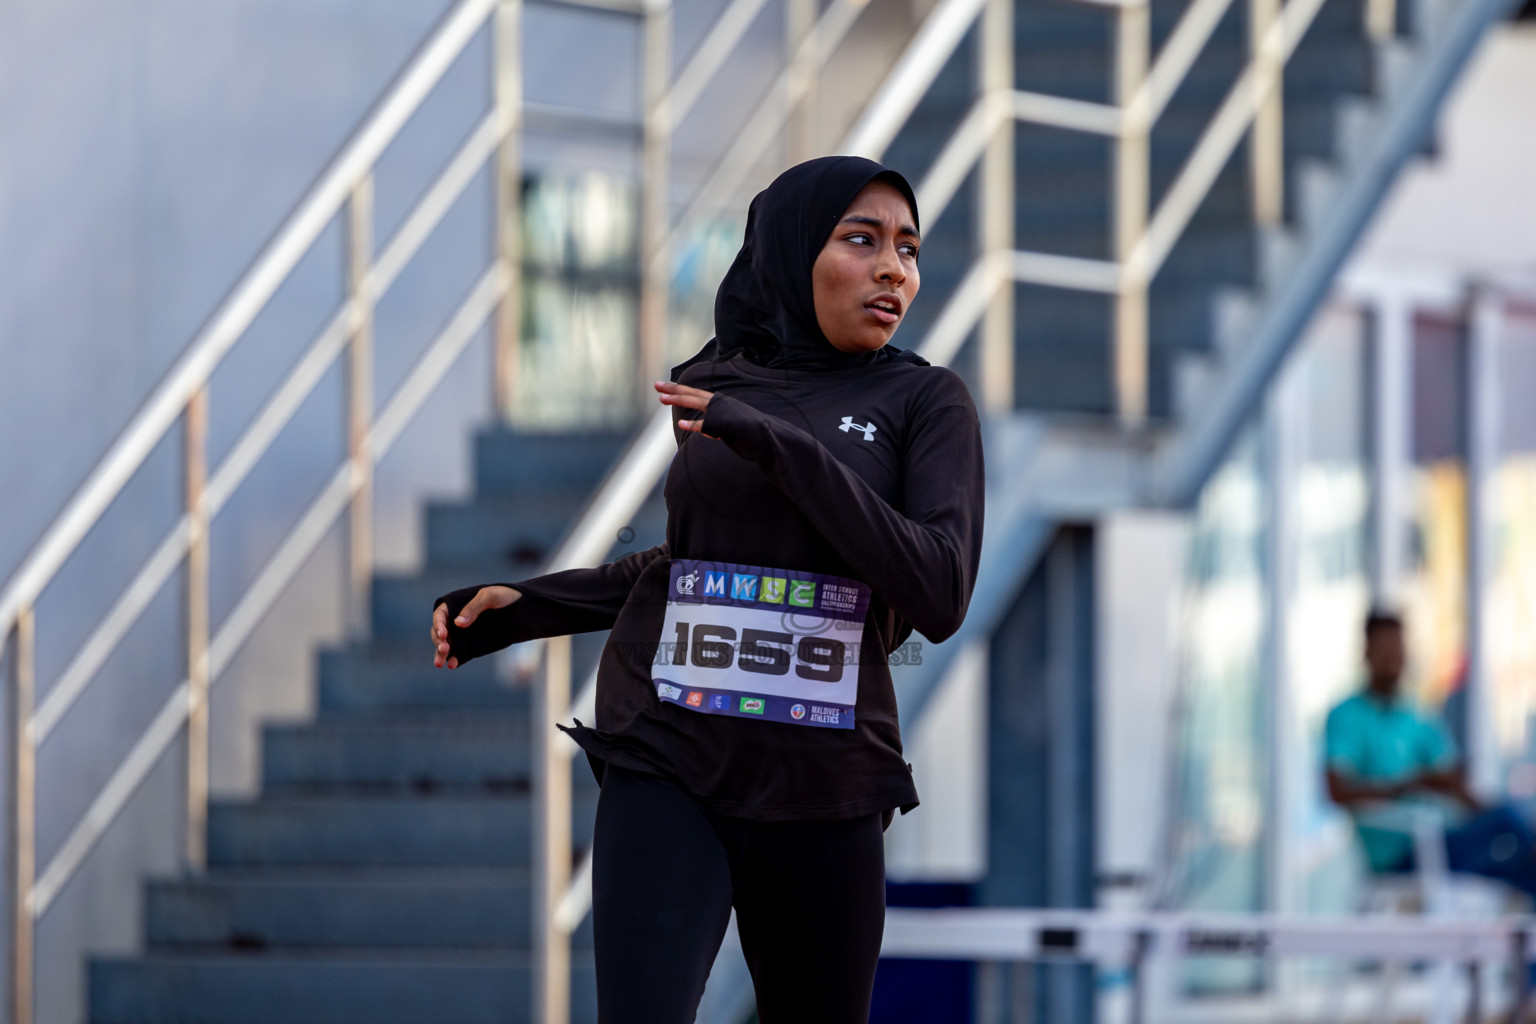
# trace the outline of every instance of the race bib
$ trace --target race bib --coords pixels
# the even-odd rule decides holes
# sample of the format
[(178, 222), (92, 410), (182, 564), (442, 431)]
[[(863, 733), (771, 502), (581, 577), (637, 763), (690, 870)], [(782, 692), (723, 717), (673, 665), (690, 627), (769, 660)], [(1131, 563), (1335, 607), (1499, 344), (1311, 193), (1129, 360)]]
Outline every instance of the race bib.
[(858, 651), (870, 598), (869, 587), (857, 581), (823, 574), (728, 563), (672, 559), (666, 613), (652, 675), (660, 699), (699, 712), (830, 728), (853, 729), (857, 693)]

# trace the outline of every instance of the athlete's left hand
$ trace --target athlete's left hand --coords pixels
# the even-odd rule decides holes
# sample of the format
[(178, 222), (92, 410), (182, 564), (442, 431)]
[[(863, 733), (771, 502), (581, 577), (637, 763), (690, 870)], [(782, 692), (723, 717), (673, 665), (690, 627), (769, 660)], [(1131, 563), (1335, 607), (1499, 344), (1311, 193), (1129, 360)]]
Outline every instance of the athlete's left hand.
[[(713, 396), (713, 392), (682, 385), (668, 381), (657, 381), (653, 384), (659, 393), (660, 404), (698, 410), (701, 414)], [(695, 419), (677, 420), (677, 424), (681, 429), (702, 433), (701, 427), (702, 417)], [(703, 434), (703, 436), (718, 439), (713, 435)]]

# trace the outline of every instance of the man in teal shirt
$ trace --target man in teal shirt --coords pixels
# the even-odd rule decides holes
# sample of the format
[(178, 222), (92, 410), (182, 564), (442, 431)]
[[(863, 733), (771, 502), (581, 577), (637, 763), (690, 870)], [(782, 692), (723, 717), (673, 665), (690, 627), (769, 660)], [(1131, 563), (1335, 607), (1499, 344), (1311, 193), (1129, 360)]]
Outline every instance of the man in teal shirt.
[(1465, 766), (1443, 722), (1411, 707), (1398, 694), (1406, 651), (1401, 620), (1393, 614), (1373, 611), (1366, 621), (1367, 687), (1334, 708), (1327, 717), (1324, 746), (1329, 797), (1350, 812), (1373, 873), (1411, 871), (1415, 865), (1411, 814), (1425, 810), (1442, 815), (1445, 824), (1447, 863), (1451, 870), (1497, 877), (1536, 898), (1536, 838), (1520, 815), (1509, 806), (1485, 807), (1466, 785)]

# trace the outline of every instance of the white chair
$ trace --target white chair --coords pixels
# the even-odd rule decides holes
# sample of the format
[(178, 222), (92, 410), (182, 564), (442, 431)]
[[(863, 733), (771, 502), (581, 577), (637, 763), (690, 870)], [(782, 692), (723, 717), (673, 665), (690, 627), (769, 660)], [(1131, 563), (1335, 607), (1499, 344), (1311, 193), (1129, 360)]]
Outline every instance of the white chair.
[[(1435, 919), (1487, 919), (1501, 915), (1509, 901), (1511, 890), (1495, 880), (1450, 871), (1446, 858), (1444, 820), (1435, 808), (1422, 805), (1401, 805), (1393, 809), (1406, 815), (1405, 828), (1414, 837), (1415, 871), (1409, 874), (1373, 876), (1362, 893), (1362, 912), (1375, 915), (1415, 913)], [(1425, 1024), (1454, 1024), (1467, 997), (1456, 964), (1442, 960), (1433, 966), (1430, 977), (1433, 992)], [(1389, 961), (1385, 966), (1372, 1020), (1384, 1024), (1390, 1020), (1393, 998), (1404, 965)]]

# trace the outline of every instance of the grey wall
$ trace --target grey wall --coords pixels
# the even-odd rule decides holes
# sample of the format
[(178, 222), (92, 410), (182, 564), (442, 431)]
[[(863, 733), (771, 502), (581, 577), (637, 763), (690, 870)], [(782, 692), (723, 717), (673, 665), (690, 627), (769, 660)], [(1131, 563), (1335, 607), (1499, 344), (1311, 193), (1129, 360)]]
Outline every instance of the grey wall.
[[(446, 7), (446, 0), (116, 0), (23, 0), (0, 6), (0, 316), (0, 580), (8, 575)], [(138, 937), (138, 886), (145, 871), (174, 871), (181, 840), (180, 749), (166, 756), (39, 926), (39, 1021), (80, 1020), (83, 952), (131, 949)], [(180, 678), (177, 584), (169, 585), (39, 756), (39, 860), (46, 862)], [(314, 640), (337, 637), (339, 547), (331, 537), (219, 687), (213, 706), (216, 787), (248, 791), (256, 775), (254, 719), (305, 711)], [(180, 442), (174, 435), (152, 457), (39, 605), (40, 688), (44, 691), (178, 511)], [(340, 381), (333, 373), (214, 527), (214, 626), (340, 457)], [(414, 557), (414, 496), (465, 487), (467, 426), (486, 414), (483, 341), (465, 357), (380, 475), (380, 557), (401, 564)], [(212, 459), (216, 462), (339, 297), (340, 245), (332, 231), (213, 381)], [(474, 262), (488, 247), (483, 188), (476, 187), (379, 315), (381, 397), (466, 285)], [(483, 108), (485, 68), (481, 46), (454, 73), (379, 173), (380, 235), (391, 229), (434, 165)]]

